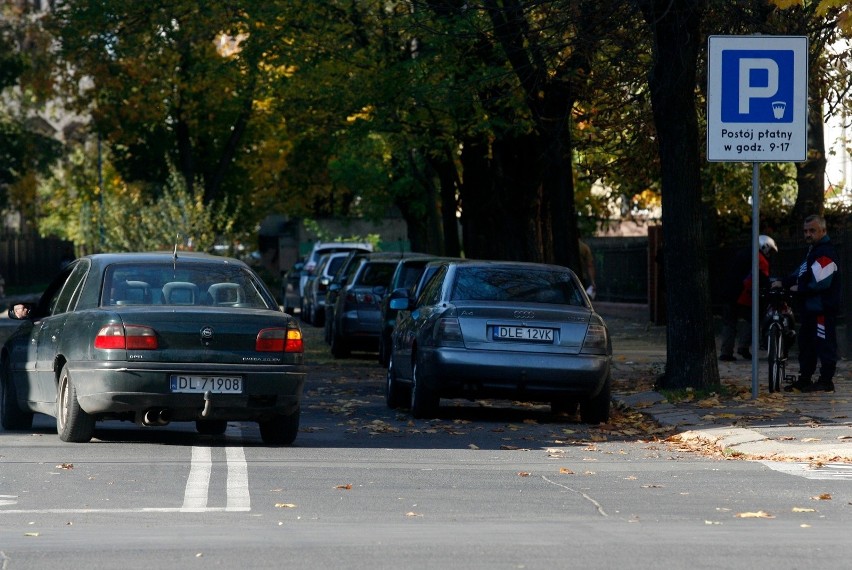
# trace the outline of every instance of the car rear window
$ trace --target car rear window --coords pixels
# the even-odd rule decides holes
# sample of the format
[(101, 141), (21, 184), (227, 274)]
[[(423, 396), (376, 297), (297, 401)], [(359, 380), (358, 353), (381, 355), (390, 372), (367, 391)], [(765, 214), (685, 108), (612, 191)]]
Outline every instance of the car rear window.
[(395, 263), (389, 263), (369, 262), (365, 262), (354, 284), (358, 286), (365, 286), (369, 287), (382, 286), (387, 287), (390, 283), (395, 267)]
[(119, 263), (105, 269), (101, 306), (132, 305), (202, 305), (226, 307), (270, 308), (261, 293), (257, 282), (244, 268), (219, 264), (203, 264), (195, 263), (175, 266), (171, 263), (162, 264)]
[(482, 267), (459, 267), (451, 295), (452, 301), (511, 301), (584, 306), (583, 298), (571, 273), (567, 271), (537, 270), (528, 268)]

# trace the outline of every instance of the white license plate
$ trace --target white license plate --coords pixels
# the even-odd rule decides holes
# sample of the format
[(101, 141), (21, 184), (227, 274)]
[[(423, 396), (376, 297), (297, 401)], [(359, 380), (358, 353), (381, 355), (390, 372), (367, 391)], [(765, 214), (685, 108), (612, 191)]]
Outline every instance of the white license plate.
[(236, 376), (211, 376), (189, 375), (170, 375), (170, 388), (172, 393), (203, 393), (208, 392), (219, 394), (243, 394), (243, 381), (242, 377)]
[(498, 325), (493, 327), (493, 338), (496, 340), (514, 340), (553, 343), (555, 338), (554, 329), (546, 328)]

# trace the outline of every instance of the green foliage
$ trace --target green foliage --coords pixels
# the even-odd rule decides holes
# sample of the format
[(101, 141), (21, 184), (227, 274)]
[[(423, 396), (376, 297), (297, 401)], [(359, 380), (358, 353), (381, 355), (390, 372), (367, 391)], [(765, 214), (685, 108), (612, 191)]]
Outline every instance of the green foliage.
[(46, 208), (39, 224), (42, 233), (55, 235), (71, 241), (83, 252), (170, 250), (174, 248), (211, 251), (215, 243), (233, 243), (241, 238), (235, 227), (239, 209), (230, 198), (219, 202), (205, 202), (201, 185), (190, 192), (181, 174), (173, 167), (167, 182), (154, 198), (150, 196), (137, 185), (126, 183), (107, 159), (103, 165), (103, 189), (98, 189), (95, 159), (80, 146), (64, 165), (55, 169), (52, 177), (44, 181), (39, 191)]

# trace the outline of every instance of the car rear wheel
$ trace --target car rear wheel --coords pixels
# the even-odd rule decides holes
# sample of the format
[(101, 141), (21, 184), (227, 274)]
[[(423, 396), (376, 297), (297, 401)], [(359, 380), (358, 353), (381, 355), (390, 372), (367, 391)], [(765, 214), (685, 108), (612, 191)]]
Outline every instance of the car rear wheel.
[(416, 359), (412, 371), (412, 382), (410, 404), (412, 415), (419, 419), (432, 418), (436, 415), (439, 404), (439, 397), (435, 391), (426, 385), (424, 379), (418, 370)]
[(600, 392), (596, 395), (583, 400), (580, 404), (580, 416), (581, 422), (589, 424), (595, 424), (604, 423), (609, 421), (611, 397), (611, 376), (608, 376)]
[(391, 356), (388, 362), (386, 381), (386, 402), (389, 408), (396, 409), (404, 406), (410, 398), (406, 388), (400, 384), (396, 376), (396, 372), (393, 363), (393, 357)]
[(551, 411), (553, 415), (559, 416), (572, 417), (576, 415), (579, 403), (576, 398), (562, 398), (560, 399), (551, 401)]
[(292, 444), (298, 434), (300, 419), (300, 408), (297, 408), (294, 412), (288, 415), (277, 415), (272, 419), (267, 421), (259, 422), (261, 438), (264, 443), (271, 445), (287, 445)]
[(0, 423), (5, 430), (26, 430), (32, 428), (33, 414), (21, 410), (17, 401), (17, 392), (13, 381), (11, 375), (10, 365), (8, 359), (4, 359), (0, 368)]
[(224, 434), (227, 428), (227, 420), (196, 420), (196, 429), (199, 434), (206, 435), (220, 435)]
[(61, 371), (57, 399), (57, 410), (56, 414), (58, 435), (62, 441), (69, 442), (84, 443), (90, 441), (94, 433), (95, 419), (80, 407), (77, 397), (76, 389), (66, 365)]

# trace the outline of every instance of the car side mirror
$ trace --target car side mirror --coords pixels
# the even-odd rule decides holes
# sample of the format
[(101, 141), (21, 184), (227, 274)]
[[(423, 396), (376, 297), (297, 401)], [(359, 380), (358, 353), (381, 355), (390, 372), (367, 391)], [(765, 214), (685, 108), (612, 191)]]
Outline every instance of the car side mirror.
[(389, 308), (395, 310), (408, 310), (412, 304), (412, 301), (409, 296), (409, 290), (406, 288), (398, 288), (393, 291), (390, 296)]

